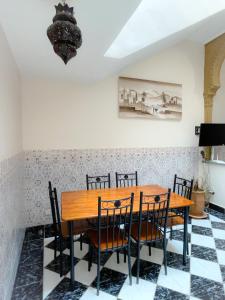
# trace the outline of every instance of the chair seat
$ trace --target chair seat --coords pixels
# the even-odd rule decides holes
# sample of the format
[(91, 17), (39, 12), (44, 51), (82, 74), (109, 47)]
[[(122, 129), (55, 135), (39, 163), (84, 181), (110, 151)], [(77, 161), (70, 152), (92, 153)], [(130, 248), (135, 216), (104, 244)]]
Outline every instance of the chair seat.
[(184, 218), (181, 216), (175, 214), (177, 213), (171, 212), (168, 213), (167, 226), (170, 227), (177, 225), (183, 225), (184, 223)]
[[(85, 232), (88, 230), (88, 224), (86, 220), (82, 220), (80, 221), (74, 221), (73, 224), (73, 235), (77, 235)], [(69, 235), (69, 233), (68, 222), (63, 222), (61, 223), (62, 233), (63, 237), (68, 237)]]
[[(123, 230), (119, 229), (114, 229), (114, 240), (113, 237), (112, 232), (113, 230), (108, 229), (108, 243), (107, 240), (107, 231), (106, 229), (102, 229), (101, 232), (101, 239), (100, 250), (103, 251), (107, 249), (112, 249), (127, 245), (128, 243), (128, 241), (124, 238), (124, 234)], [(87, 233), (88, 236), (92, 245), (94, 245), (95, 248), (98, 248), (98, 231), (94, 230), (88, 230)]]
[[(145, 240), (149, 240), (147, 241), (162, 239), (163, 237), (163, 235), (159, 229), (155, 226), (154, 226), (149, 222), (142, 222), (141, 234), (140, 239), (144, 241)], [(137, 242), (138, 240), (138, 224), (133, 224), (131, 230), (131, 235)]]

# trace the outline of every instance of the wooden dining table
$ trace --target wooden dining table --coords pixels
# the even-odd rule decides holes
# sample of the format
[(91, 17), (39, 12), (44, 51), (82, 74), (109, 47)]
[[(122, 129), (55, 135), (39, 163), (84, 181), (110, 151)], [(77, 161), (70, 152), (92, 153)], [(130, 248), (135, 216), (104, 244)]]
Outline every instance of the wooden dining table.
[[(61, 215), (62, 221), (68, 222), (69, 229), (70, 247), (70, 262), (71, 266), (70, 270), (71, 286), (73, 289), (75, 277), (74, 272), (74, 256), (73, 227), (76, 226), (76, 220), (84, 220), (96, 218), (98, 217), (98, 196), (105, 200), (110, 200), (121, 199), (129, 196), (134, 192), (133, 214), (138, 213), (139, 211), (140, 191), (147, 195), (158, 195), (164, 193), (169, 190), (158, 185), (144, 185), (142, 186), (138, 186), (118, 188), (114, 188), (90, 190), (82, 190), (66, 192), (62, 192), (61, 199)], [(183, 264), (186, 265), (186, 258), (188, 238), (188, 220), (189, 208), (193, 203), (192, 201), (179, 195), (175, 193), (171, 193), (169, 209), (183, 209), (184, 213), (184, 228), (183, 259)]]

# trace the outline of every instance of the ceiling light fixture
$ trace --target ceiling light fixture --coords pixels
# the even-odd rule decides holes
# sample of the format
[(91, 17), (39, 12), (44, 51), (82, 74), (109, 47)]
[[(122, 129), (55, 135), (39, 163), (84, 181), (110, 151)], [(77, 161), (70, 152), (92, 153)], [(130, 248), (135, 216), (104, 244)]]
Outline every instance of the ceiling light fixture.
[(77, 21), (74, 17), (74, 8), (67, 5), (64, 0), (56, 6), (55, 5), (56, 10), (56, 14), (53, 19), (53, 24), (50, 25), (47, 30), (47, 35), (50, 41), (53, 46), (55, 53), (61, 57), (65, 64), (72, 58), (76, 56), (77, 52), (77, 49), (81, 46), (82, 42), (82, 38), (81, 31), (77, 25)]

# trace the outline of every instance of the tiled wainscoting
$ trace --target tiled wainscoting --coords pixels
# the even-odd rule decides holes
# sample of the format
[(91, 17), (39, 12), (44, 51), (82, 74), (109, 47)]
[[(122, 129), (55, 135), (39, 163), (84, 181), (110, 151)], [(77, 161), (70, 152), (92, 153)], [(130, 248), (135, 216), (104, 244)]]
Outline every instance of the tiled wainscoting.
[(29, 151), (25, 153), (25, 205), (27, 226), (31, 226), (43, 224), (47, 224), (51, 222), (51, 214), (49, 204), (47, 184), (50, 179), (57, 188), (60, 196), (61, 191), (81, 189), (85, 189), (85, 176), (87, 173), (91, 175), (101, 175), (110, 172), (113, 183), (115, 186), (115, 172), (127, 172), (137, 170), (139, 177), (139, 184), (151, 184), (155, 183), (167, 187), (171, 187), (174, 175), (176, 173), (187, 178), (197, 175), (198, 171), (199, 149), (196, 147), (178, 147), (174, 148), (146, 148), (124, 149), (105, 149), (83, 150), (63, 150), (41, 151)]
[(75, 242), (75, 290), (71, 292), (69, 276), (70, 267), (69, 260), (69, 250), (65, 244), (63, 257), (64, 261), (63, 278), (59, 277), (59, 257), (54, 258), (54, 240), (51, 236), (51, 226), (40, 226), (27, 229), (26, 233), (12, 300), (65, 300), (69, 299), (84, 300), (141, 300), (145, 299), (152, 300), (188, 300), (209, 299), (220, 300), (225, 299), (224, 289), (225, 285), (225, 215), (209, 209), (208, 219), (202, 220), (190, 220), (188, 227), (189, 237), (189, 256), (185, 267), (182, 258), (183, 232), (174, 230), (173, 239), (167, 241), (168, 276), (165, 276), (163, 262), (163, 253), (161, 244), (155, 244), (149, 257), (148, 247), (143, 246), (141, 250), (140, 283), (136, 285), (136, 246), (132, 242), (131, 256), (133, 283), (131, 287), (128, 282), (128, 271), (127, 264), (123, 260), (123, 254), (121, 254), (120, 263), (117, 265), (116, 254), (105, 254), (101, 256), (101, 276), (100, 295), (96, 297), (96, 278), (97, 272), (96, 258), (94, 254), (92, 269), (88, 273), (88, 246), (85, 242), (81, 252), (79, 242)]
[(1, 222), (0, 231), (0, 300), (9, 300), (11, 296), (20, 255), (24, 233), (23, 225), (24, 221), (24, 209), (23, 204), (24, 200), (23, 195), (23, 154), (18, 154), (0, 162), (0, 224)]

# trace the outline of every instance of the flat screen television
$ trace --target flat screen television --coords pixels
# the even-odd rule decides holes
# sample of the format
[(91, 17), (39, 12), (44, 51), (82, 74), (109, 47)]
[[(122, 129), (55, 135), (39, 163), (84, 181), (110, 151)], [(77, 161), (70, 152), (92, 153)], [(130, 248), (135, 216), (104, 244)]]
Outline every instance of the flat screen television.
[(202, 125), (201, 123), (200, 129), (199, 146), (218, 146), (225, 145), (225, 124), (219, 123), (203, 123)]

